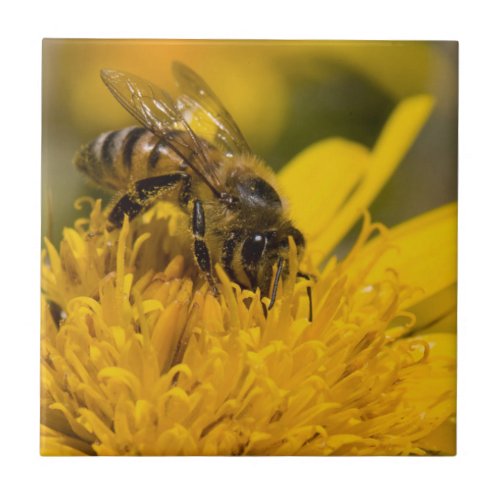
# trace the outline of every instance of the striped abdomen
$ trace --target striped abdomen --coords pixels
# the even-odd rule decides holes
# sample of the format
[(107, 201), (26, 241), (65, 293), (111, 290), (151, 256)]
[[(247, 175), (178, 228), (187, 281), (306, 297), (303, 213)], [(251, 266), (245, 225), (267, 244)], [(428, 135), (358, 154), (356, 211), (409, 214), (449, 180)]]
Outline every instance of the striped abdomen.
[[(113, 190), (121, 190), (127, 188), (131, 179), (136, 180), (160, 175), (173, 170), (178, 170), (182, 163), (182, 159), (156, 136), (147, 129), (139, 127), (130, 127), (116, 131), (112, 131), (101, 134), (92, 142), (82, 147), (75, 159), (76, 167), (101, 187)], [(181, 134), (184, 132), (172, 132)]]

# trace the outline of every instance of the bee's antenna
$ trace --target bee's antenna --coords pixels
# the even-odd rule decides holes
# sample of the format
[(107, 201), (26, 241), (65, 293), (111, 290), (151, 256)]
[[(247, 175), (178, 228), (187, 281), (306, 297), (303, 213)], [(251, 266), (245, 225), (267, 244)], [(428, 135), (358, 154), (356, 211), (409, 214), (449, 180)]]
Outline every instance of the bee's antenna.
[(278, 265), (276, 274), (274, 279), (272, 291), (270, 299), (270, 303), (268, 309), (269, 310), (271, 310), (274, 305), (276, 297), (278, 286), (279, 280), (282, 273), (284, 259), (280, 256), (278, 259)]

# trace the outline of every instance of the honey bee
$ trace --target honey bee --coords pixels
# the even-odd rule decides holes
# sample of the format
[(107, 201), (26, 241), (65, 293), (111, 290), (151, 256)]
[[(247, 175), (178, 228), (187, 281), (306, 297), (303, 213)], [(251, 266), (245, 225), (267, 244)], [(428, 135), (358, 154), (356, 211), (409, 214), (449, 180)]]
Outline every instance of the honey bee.
[[(108, 211), (108, 220), (111, 227), (120, 228), (125, 217), (134, 218), (160, 199), (174, 203), (190, 218), (195, 262), (206, 278), (214, 294), (218, 294), (214, 272), (214, 264), (219, 262), (230, 279), (246, 289), (259, 290), (270, 298), (268, 310), (274, 306), (280, 278), (288, 275), (289, 236), (293, 238), (300, 261), (305, 249), (305, 238), (288, 218), (271, 169), (252, 153), (238, 126), (215, 94), (200, 76), (183, 64), (175, 62), (171, 68), (181, 94), (176, 98), (148, 81), (128, 73), (107, 69), (101, 71), (102, 80), (122, 106), (142, 125), (104, 133), (80, 149), (75, 160), (77, 168), (101, 187), (118, 192)], [(310, 317), (312, 313), (311, 290), (308, 286)], [(299, 273), (297, 277), (310, 278), (306, 273)], [(211, 138), (205, 131), (212, 128)]]

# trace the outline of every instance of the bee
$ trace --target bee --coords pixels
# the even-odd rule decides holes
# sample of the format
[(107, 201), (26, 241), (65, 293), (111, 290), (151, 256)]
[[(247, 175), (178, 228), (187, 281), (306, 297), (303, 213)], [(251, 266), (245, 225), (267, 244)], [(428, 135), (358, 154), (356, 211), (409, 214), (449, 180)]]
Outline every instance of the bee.
[[(270, 298), (268, 310), (274, 306), (280, 278), (288, 275), (289, 236), (294, 239), (300, 262), (305, 248), (304, 236), (287, 217), (283, 199), (278, 193), (272, 170), (252, 152), (236, 123), (218, 98), (202, 78), (182, 63), (176, 62), (171, 67), (180, 92), (176, 99), (150, 82), (128, 73), (107, 69), (101, 71), (102, 80), (117, 100), (141, 125), (103, 133), (80, 150), (75, 159), (76, 167), (101, 187), (118, 192), (108, 211), (108, 223), (115, 228), (120, 228), (126, 215), (131, 220), (160, 199), (174, 203), (190, 218), (194, 259), (214, 293), (218, 294), (214, 272), (215, 263), (219, 263), (232, 281), (246, 289), (259, 290)], [(308, 286), (309, 316), (312, 319), (312, 296)], [(307, 273), (299, 273), (298, 277), (309, 279)]]

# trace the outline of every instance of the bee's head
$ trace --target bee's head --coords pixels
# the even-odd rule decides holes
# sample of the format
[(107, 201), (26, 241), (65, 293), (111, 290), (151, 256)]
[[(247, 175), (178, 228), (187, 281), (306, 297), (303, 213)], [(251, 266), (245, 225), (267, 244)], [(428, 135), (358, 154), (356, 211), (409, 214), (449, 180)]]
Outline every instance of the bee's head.
[(290, 235), (296, 244), (299, 260), (305, 247), (305, 241), (301, 232), (290, 225), (284, 229), (259, 232), (248, 234), (242, 242), (241, 249), (241, 266), (249, 282), (252, 289), (260, 288), (263, 293), (269, 297), (275, 284), (271, 283), (273, 276), (273, 266), (278, 263), (281, 268), (280, 273), (285, 277), (288, 273), (289, 237)]

